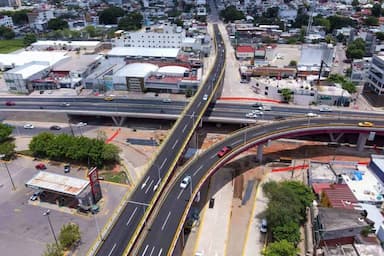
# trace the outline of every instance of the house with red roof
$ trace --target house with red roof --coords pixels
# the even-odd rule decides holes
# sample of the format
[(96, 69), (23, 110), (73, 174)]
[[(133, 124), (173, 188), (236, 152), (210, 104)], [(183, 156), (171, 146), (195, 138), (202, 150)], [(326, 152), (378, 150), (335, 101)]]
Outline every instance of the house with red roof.
[(236, 58), (239, 59), (250, 59), (254, 58), (255, 50), (252, 46), (244, 45), (242, 46), (238, 46), (236, 49)]

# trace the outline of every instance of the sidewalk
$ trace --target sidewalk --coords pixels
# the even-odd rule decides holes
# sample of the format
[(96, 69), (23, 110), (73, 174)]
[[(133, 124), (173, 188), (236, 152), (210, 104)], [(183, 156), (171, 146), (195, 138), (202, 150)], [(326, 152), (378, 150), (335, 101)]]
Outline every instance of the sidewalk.
[(214, 208), (209, 208), (209, 199), (206, 204), (201, 215), (201, 219), (200, 228), (198, 232), (194, 253), (200, 252), (204, 255), (215, 256), (219, 256), (226, 255), (226, 247), (228, 239), (229, 225), (233, 193), (233, 189), (231, 181), (231, 173), (226, 171), (224, 167), (211, 178), (211, 183), (207, 198), (215, 198)]

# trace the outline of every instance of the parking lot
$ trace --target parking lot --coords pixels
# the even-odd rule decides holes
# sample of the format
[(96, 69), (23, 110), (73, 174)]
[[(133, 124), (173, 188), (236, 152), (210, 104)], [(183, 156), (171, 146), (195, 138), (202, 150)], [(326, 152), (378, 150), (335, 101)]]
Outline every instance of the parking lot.
[[(116, 208), (124, 194), (129, 190), (127, 186), (103, 182), (101, 183), (103, 198), (100, 202), (100, 212), (95, 215), (87, 215), (78, 213), (74, 210), (66, 207), (59, 207), (53, 204), (44, 203), (28, 200), (35, 190), (27, 188), (23, 185), (38, 172), (34, 166), (40, 162), (28, 157), (20, 157), (7, 163), (8, 168), (17, 190), (13, 190), (12, 184), (3, 162), (0, 167), (0, 247), (1, 255), (42, 255), (48, 243), (55, 242), (50, 229), (47, 217), (42, 214), (50, 208), (50, 218), (57, 237), (63, 224), (73, 222), (79, 225), (82, 236), (82, 240), (78, 250), (77, 255), (85, 255), (88, 249), (98, 234), (98, 230), (103, 227), (112, 213), (112, 209)], [(47, 167), (46, 171), (85, 179), (85, 172), (72, 168), (71, 173), (64, 174), (63, 164), (54, 164), (47, 162), (43, 162)]]

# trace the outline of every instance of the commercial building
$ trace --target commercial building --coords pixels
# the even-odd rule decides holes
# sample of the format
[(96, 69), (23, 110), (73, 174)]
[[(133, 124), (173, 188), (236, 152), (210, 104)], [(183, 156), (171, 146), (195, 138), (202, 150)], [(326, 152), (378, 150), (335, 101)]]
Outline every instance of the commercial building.
[(367, 79), (367, 87), (375, 94), (379, 96), (384, 94), (384, 56), (376, 55), (374, 55), (371, 62), (369, 72), (368, 70)]
[(250, 59), (254, 58), (255, 54), (255, 49), (251, 46), (244, 45), (242, 46), (238, 46), (236, 49), (236, 58), (239, 59), (243, 60), (246, 59)]
[(56, 204), (59, 206), (65, 206), (73, 208), (81, 208), (86, 209), (90, 207), (94, 204), (90, 183), (90, 181), (72, 177), (51, 173), (44, 171), (40, 171), (30, 180), (24, 186), (37, 190), (41, 192), (39, 197), (40, 201)]
[(334, 51), (334, 47), (329, 44), (320, 44), (318, 45), (303, 45), (302, 47), (300, 59), (297, 65), (298, 77), (302, 77), (305, 78), (312, 75), (319, 75), (319, 71), (321, 76), (327, 77), (329, 73), (333, 63)]
[(56, 50), (63, 50), (67, 51), (80, 50), (84, 51), (88, 53), (94, 53), (99, 52), (102, 48), (102, 43), (99, 41), (72, 41), (52, 40), (46, 40), (42, 41), (38, 41), (32, 44), (29, 48), (31, 50), (38, 50), (36, 51), (49, 50), (51, 51)]

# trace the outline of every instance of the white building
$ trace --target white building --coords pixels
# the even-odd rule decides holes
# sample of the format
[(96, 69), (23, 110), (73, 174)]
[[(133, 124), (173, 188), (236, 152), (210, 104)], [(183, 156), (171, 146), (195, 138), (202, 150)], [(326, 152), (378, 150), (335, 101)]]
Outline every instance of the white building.
[(155, 48), (132, 47), (115, 47), (107, 53), (108, 58), (120, 58), (118, 59), (125, 58), (138, 58), (136, 59), (144, 58), (151, 59), (149, 58), (158, 59), (175, 59), (179, 56), (180, 48), (161, 48), (163, 49)]
[(49, 63), (45, 62), (31, 62), (31, 63), (12, 69), (8, 71), (3, 74), (5, 82), (8, 87), (9, 91), (13, 92), (24, 93), (28, 93), (33, 90), (29, 81), (36, 79), (40, 79), (44, 77), (49, 74), (50, 67)]
[(54, 18), (54, 11), (48, 7), (45, 7), (38, 10), (37, 9), (32, 11), (32, 12), (27, 13), (29, 24), (31, 28), (38, 31), (42, 31), (46, 29), (47, 27), (48, 21)]
[(42, 41), (38, 41), (32, 44), (31, 43), (30, 49), (33, 50), (66, 50), (70, 51), (73, 50), (77, 50), (77, 49), (85, 51), (89, 53), (93, 53), (98, 51), (101, 48), (102, 44), (100, 41), (73, 41), (53, 40), (46, 40)]
[(126, 32), (122, 33), (119, 37), (112, 39), (112, 43), (113, 47), (133, 47), (156, 48), (180, 48), (182, 43), (186, 37), (185, 32), (182, 28), (175, 25), (164, 24), (151, 28), (153, 29), (147, 28), (143, 31), (130, 32)]
[(11, 17), (7, 16), (0, 15), (0, 26), (4, 26), (9, 28), (13, 28), (13, 22)]
[(374, 55), (371, 62), (370, 68), (367, 75), (367, 84), (369, 89), (373, 92), (378, 95), (380, 95), (384, 94), (384, 56)]

